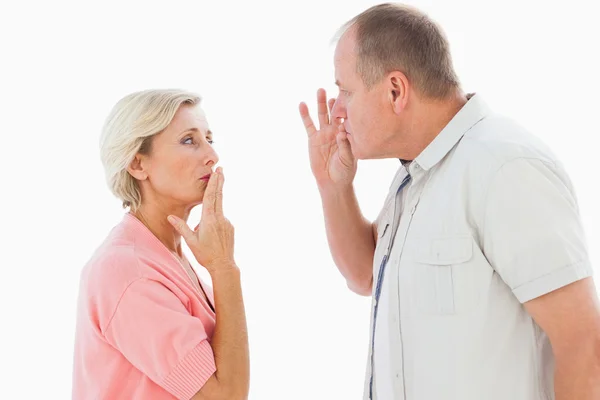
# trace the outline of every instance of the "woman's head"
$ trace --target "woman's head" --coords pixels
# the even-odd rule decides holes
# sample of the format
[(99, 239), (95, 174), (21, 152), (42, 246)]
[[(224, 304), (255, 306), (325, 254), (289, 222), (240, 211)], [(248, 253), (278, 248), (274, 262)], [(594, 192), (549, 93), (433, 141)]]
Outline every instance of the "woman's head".
[(180, 90), (149, 90), (133, 93), (123, 98), (114, 106), (105, 123), (101, 137), (101, 157), (109, 187), (114, 194), (123, 201), (123, 206), (135, 211), (146, 201), (158, 202), (165, 207), (190, 207), (201, 203), (207, 183), (206, 176), (210, 174), (219, 159), (212, 147), (212, 135), (204, 113), (199, 104), (201, 99), (196, 94)]

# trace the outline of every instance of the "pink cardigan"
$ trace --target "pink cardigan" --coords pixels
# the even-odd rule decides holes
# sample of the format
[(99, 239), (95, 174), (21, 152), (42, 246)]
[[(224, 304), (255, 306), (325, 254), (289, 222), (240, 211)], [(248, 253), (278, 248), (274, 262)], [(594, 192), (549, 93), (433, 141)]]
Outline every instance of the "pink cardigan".
[[(125, 214), (122, 222), (113, 229), (82, 271), (78, 304), (73, 377), (73, 399), (80, 400), (90, 399), (131, 400), (189, 399), (197, 393), (216, 369), (210, 341), (214, 330), (215, 314), (173, 254), (138, 220), (130, 214)], [(202, 284), (210, 300), (214, 305), (214, 296), (209, 286)]]

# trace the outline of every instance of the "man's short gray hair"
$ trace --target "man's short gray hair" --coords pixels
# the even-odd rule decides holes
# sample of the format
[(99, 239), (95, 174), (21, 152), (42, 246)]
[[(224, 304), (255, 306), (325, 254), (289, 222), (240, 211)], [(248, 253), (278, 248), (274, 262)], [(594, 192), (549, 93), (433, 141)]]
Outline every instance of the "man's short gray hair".
[(454, 69), (448, 42), (440, 27), (424, 13), (412, 7), (402, 4), (386, 3), (371, 7), (346, 23), (339, 31), (337, 37), (351, 29), (355, 31), (357, 46), (357, 71), (365, 84), (369, 88), (383, 79), (385, 75), (393, 71), (402, 71), (414, 86), (416, 90), (427, 97), (436, 99), (445, 98), (461, 85)]

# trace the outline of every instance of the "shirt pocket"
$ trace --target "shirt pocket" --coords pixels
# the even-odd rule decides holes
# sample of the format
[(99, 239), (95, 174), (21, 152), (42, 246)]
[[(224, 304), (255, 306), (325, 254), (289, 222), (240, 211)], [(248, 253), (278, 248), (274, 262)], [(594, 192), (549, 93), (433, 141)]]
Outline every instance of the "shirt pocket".
[(411, 289), (417, 312), (421, 314), (438, 315), (449, 315), (465, 310), (465, 304), (472, 303), (473, 298), (468, 292), (473, 289), (469, 282), (469, 263), (473, 257), (473, 240), (469, 234), (459, 235), (431, 237), (419, 241), (419, 244), (415, 250), (413, 267), (414, 285)]

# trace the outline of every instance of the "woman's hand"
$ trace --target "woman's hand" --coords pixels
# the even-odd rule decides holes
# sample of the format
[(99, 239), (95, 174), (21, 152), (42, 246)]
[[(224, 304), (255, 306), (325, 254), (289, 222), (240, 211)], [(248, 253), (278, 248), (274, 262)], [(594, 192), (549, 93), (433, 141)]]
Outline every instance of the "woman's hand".
[(230, 268), (237, 268), (234, 259), (234, 228), (224, 215), (222, 205), (224, 175), (220, 167), (210, 176), (203, 200), (203, 205), (200, 223), (193, 231), (188, 227), (187, 223), (180, 218), (173, 215), (168, 216), (169, 221), (186, 242), (198, 262), (212, 274)]

